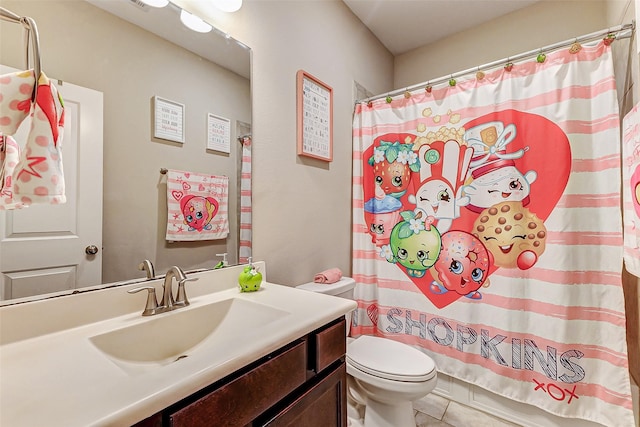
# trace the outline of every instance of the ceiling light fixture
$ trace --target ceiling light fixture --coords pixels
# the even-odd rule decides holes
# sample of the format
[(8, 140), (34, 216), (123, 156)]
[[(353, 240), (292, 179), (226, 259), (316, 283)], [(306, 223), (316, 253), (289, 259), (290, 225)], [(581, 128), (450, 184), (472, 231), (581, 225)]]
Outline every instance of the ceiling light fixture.
[(212, 31), (212, 26), (204, 21), (200, 18), (184, 10), (181, 10), (180, 19), (184, 25), (194, 31), (202, 33), (206, 33)]
[(169, 0), (139, 0), (143, 3), (149, 6), (160, 8), (167, 6), (169, 2)]
[(234, 12), (240, 9), (242, 5), (242, 0), (212, 0), (214, 6), (220, 10), (226, 12)]

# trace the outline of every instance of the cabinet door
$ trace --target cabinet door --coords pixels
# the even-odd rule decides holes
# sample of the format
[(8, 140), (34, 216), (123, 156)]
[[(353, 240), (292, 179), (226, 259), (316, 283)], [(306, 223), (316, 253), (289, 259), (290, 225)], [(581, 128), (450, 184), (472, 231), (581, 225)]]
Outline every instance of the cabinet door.
[(337, 360), (344, 357), (346, 350), (346, 320), (343, 318), (334, 324), (312, 334), (310, 338), (310, 343), (314, 351), (310, 352), (313, 358), (312, 367), (316, 374), (327, 368)]
[(218, 389), (170, 415), (171, 427), (244, 426), (275, 403), (283, 398), (304, 383), (306, 378), (306, 342), (300, 342), (287, 350), (269, 359), (260, 365)]
[(270, 420), (259, 424), (270, 427), (342, 427), (347, 426), (346, 405), (346, 366), (343, 362), (331, 373), (299, 397)]

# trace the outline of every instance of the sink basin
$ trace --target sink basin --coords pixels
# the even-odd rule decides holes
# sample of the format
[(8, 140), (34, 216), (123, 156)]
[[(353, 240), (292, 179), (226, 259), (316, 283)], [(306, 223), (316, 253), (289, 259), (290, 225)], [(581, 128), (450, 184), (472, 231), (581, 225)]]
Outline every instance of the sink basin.
[(136, 324), (91, 337), (90, 342), (116, 364), (130, 374), (137, 374), (170, 364), (182, 359), (212, 343), (212, 351), (222, 351), (234, 341), (240, 339), (247, 331), (270, 323), (288, 314), (284, 311), (262, 304), (238, 298), (231, 298), (196, 307), (184, 308), (147, 318)]

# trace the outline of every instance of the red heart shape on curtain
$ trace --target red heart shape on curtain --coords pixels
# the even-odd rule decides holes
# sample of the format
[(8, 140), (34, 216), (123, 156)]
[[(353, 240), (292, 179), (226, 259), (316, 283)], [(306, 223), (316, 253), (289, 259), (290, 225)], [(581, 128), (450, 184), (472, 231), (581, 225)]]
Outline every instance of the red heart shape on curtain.
[[(491, 274), (498, 268), (531, 269), (544, 253), (546, 237), (545, 221), (559, 202), (567, 184), (572, 164), (569, 140), (560, 127), (543, 116), (514, 110), (504, 110), (479, 117), (460, 125), (465, 128), (465, 143), (430, 142), (421, 148), (413, 146), (419, 135), (400, 133), (380, 135), (363, 154), (364, 215), (369, 234), (390, 263), (401, 269), (436, 307), (442, 308), (464, 296), (474, 299), (481, 299), (482, 284), (486, 285)], [(415, 155), (421, 167), (415, 166)], [(453, 201), (458, 206), (449, 209)]]

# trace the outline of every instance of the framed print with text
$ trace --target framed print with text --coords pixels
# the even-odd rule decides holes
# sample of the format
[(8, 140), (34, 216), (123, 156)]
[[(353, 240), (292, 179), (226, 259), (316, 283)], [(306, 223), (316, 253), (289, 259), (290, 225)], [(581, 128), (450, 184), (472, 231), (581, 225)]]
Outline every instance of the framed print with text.
[(173, 141), (181, 143), (185, 142), (184, 130), (185, 122), (185, 105), (156, 96), (154, 96), (154, 137), (161, 139)]
[(297, 75), (297, 154), (330, 162), (333, 158), (333, 93), (332, 88), (303, 70), (298, 70)]

